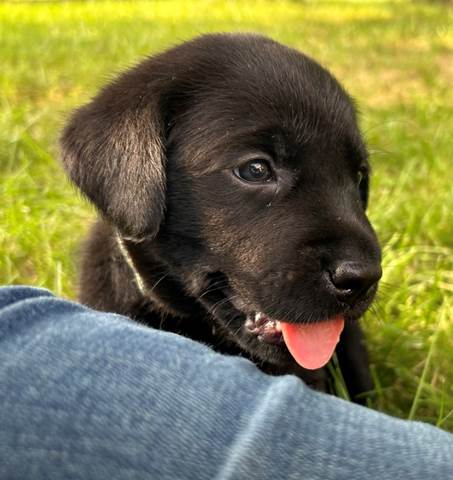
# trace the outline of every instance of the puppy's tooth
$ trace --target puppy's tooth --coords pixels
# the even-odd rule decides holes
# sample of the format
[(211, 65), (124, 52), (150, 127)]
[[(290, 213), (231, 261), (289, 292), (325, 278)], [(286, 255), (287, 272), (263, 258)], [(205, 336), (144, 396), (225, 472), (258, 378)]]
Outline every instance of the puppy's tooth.
[(280, 321), (276, 321), (275, 324), (275, 329), (278, 331), (282, 331), (282, 330), (281, 326)]
[(247, 318), (244, 324), (246, 328), (250, 328), (250, 329), (254, 327), (254, 321), (251, 319), (247, 317)]
[(262, 316), (262, 313), (260, 312), (256, 312), (255, 315), (255, 322), (259, 321)]

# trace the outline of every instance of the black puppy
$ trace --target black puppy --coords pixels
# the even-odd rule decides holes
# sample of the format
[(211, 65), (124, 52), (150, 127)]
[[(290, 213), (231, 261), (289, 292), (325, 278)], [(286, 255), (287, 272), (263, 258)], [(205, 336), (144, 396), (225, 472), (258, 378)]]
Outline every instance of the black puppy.
[(269, 373), (294, 373), (321, 389), (326, 377), (322, 366), (329, 360), (344, 326), (337, 352), (345, 381), (353, 397), (372, 388), (361, 332), (356, 321), (366, 310), (374, 297), (381, 274), (379, 245), (365, 214), (369, 172), (366, 149), (357, 126), (354, 108), (349, 96), (327, 71), (305, 55), (259, 35), (206, 35), (148, 59), (106, 86), (92, 102), (76, 111), (62, 136), (63, 163), (72, 180), (102, 213), (87, 242), (80, 283), (80, 301), (95, 308), (125, 314), (151, 326), (176, 332), (208, 344), (220, 352), (248, 356)]

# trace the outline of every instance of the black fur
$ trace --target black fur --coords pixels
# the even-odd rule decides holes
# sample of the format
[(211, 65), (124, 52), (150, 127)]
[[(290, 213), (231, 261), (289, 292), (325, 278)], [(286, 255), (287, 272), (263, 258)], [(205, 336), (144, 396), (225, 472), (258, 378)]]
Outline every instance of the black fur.
[[(368, 169), (366, 149), (357, 125), (354, 107), (348, 95), (327, 71), (305, 55), (259, 35), (205, 35), (148, 59), (107, 85), (92, 102), (75, 112), (62, 136), (63, 162), (70, 178), (102, 213), (87, 242), (80, 281), (80, 300), (95, 308), (124, 314), (152, 326), (176, 332), (209, 344), (221, 352), (248, 356), (270, 373), (295, 373), (319, 387), (325, 381), (324, 371), (307, 372), (296, 364), (284, 346), (265, 343), (243, 330), (246, 315), (258, 311), (289, 322), (316, 322), (344, 314), (348, 321), (337, 352), (350, 391), (354, 396), (372, 388), (361, 332), (356, 321), (371, 304), (380, 274), (380, 248), (365, 214), (368, 191)], [(373, 274), (372, 286), (350, 303), (342, 302), (332, 291), (329, 275), (341, 262), (354, 262)], [(250, 159), (263, 158), (272, 166), (276, 180), (262, 185), (248, 184), (234, 174), (235, 169)], [(117, 230), (146, 287), (146, 295), (142, 294), (116, 238)]]

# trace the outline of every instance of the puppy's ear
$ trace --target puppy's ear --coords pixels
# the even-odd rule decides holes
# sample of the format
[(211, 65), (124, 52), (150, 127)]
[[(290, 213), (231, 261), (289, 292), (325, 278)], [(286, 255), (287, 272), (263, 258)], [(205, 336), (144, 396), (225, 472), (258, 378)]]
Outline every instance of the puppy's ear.
[(116, 225), (123, 234), (135, 238), (155, 235), (163, 218), (165, 205), (164, 119), (162, 98), (164, 94), (165, 87), (160, 80), (153, 81), (152, 65), (148, 61), (132, 70), (128, 71), (107, 87), (90, 103), (75, 112), (70, 120), (61, 137), (62, 158), (63, 164), (71, 179), (80, 189), (97, 207), (106, 219)]

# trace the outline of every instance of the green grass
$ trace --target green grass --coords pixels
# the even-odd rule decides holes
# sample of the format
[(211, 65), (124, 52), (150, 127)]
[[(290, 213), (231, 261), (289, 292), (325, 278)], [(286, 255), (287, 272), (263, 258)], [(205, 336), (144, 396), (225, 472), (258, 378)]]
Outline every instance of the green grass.
[(205, 31), (260, 31), (310, 54), (334, 72), (356, 98), (362, 113), (362, 125), (372, 152), (374, 175), (370, 214), (384, 247), (384, 278), (377, 303), (365, 319), (377, 392), (372, 407), (406, 418), (422, 419), (453, 431), (453, 173), (451, 150), (453, 60), (452, 10), (443, 3), (365, 2), (230, 1), (226, 2), (169, 0), (150, 2), (98, 2), (0, 3), (0, 200), (0, 282), (44, 286), (67, 297), (75, 298), (78, 248), (94, 212), (67, 183), (56, 160), (58, 134), (69, 110), (89, 99), (108, 78), (144, 56)]

